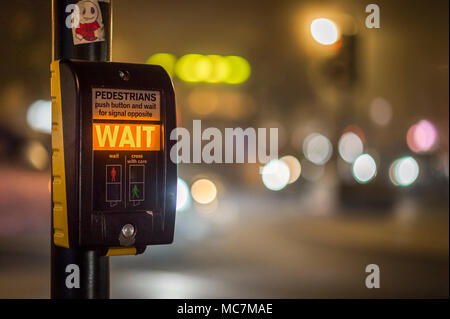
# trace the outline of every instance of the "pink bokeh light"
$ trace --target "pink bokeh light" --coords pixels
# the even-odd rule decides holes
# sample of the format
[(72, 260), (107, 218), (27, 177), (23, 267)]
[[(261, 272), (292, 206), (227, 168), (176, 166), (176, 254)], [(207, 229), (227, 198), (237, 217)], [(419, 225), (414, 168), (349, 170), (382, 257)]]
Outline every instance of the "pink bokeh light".
[(407, 143), (410, 149), (415, 153), (426, 152), (433, 150), (438, 138), (438, 133), (436, 128), (433, 123), (427, 120), (422, 120), (417, 123), (411, 126), (407, 133)]

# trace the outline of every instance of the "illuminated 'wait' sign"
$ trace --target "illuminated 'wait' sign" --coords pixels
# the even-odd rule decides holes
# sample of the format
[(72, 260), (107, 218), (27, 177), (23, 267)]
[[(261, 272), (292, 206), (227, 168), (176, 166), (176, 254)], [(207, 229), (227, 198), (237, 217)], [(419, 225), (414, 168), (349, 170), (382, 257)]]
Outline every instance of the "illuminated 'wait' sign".
[(131, 150), (154, 151), (160, 151), (160, 125), (134, 124), (123, 124), (93, 123), (93, 150)]

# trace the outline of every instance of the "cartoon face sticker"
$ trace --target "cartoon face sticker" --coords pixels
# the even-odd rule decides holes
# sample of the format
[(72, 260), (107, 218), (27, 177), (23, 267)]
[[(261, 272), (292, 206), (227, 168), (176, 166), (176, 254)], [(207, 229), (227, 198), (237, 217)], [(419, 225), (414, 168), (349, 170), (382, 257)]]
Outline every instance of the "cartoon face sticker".
[(80, 23), (85, 23), (83, 24), (95, 22), (97, 19), (100, 11), (98, 7), (94, 2), (87, 0), (83, 0), (78, 3), (78, 5), (80, 12)]
[(103, 41), (105, 40), (104, 35), (104, 29), (102, 21), (102, 17), (100, 8), (98, 0), (80, 0), (77, 4), (79, 15), (79, 25), (71, 30), (73, 31), (74, 43), (75, 45), (80, 44), (92, 42)]

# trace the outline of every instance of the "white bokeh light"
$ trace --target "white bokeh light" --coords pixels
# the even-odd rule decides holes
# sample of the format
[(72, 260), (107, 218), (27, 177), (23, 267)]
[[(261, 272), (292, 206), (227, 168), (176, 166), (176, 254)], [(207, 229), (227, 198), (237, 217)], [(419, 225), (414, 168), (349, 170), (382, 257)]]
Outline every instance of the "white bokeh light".
[(342, 159), (348, 163), (353, 163), (356, 158), (363, 153), (363, 143), (359, 137), (359, 136), (352, 132), (348, 132), (343, 134), (339, 141), (338, 146), (338, 150), (340, 155)]
[(391, 165), (390, 174), (390, 178), (393, 184), (397, 186), (409, 186), (415, 182), (419, 175), (419, 166), (417, 162), (413, 157), (407, 156), (408, 157), (401, 158), (397, 160)]
[(331, 20), (324, 18), (319, 18), (312, 21), (310, 29), (314, 40), (321, 44), (325, 45), (329, 45), (333, 44), (337, 41), (339, 36), (338, 34), (338, 30), (335, 24)]
[(280, 160), (272, 160), (265, 165), (262, 170), (262, 179), (263, 183), (267, 188), (271, 190), (276, 191), (283, 189), (289, 182), (290, 178), (290, 171), (288, 165), (284, 161)]
[(376, 175), (377, 169), (375, 161), (371, 155), (367, 154), (362, 154), (354, 161), (352, 169), (353, 176), (357, 182), (362, 183), (366, 183), (373, 179)]
[(179, 178), (177, 180), (177, 194), (176, 211), (183, 211), (190, 207), (191, 201), (190, 195), (189, 188), (187, 184), (183, 179)]
[(322, 165), (326, 164), (332, 155), (332, 145), (328, 138), (323, 135), (316, 133), (312, 133), (306, 137), (303, 143), (303, 151), (306, 158), (313, 163), (317, 165)]
[(27, 122), (30, 126), (32, 128), (37, 131), (50, 134), (51, 132), (51, 114), (52, 112), (51, 101), (38, 100), (29, 106), (27, 113)]

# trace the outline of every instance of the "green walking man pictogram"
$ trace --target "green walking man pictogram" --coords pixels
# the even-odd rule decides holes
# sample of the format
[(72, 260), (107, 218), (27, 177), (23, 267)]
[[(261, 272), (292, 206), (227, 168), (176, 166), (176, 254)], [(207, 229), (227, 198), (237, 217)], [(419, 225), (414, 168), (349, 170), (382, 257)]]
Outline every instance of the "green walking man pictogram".
[(132, 199), (139, 199), (139, 197), (140, 199), (139, 190), (136, 184), (133, 186), (132, 193)]

